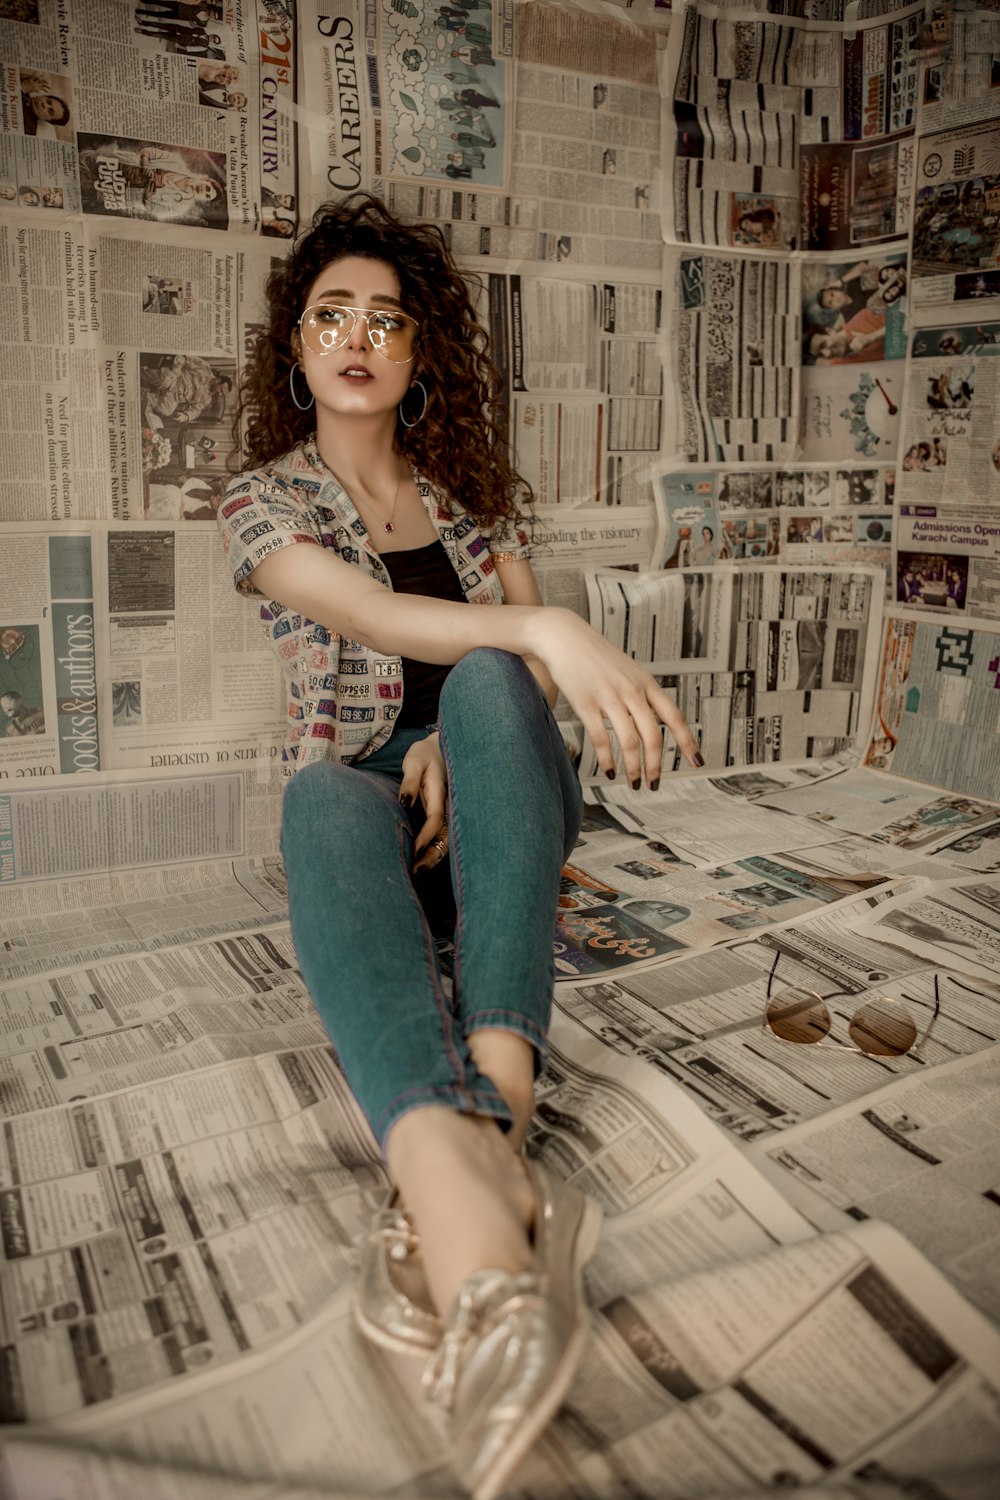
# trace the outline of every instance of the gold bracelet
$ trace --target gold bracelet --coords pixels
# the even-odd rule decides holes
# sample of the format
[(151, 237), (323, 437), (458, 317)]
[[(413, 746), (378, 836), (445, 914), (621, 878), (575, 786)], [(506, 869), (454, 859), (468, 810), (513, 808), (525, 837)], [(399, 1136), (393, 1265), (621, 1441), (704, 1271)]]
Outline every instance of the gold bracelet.
[(511, 551), (499, 552), (493, 551), (491, 556), (494, 563), (509, 563), (518, 560), (518, 553)]

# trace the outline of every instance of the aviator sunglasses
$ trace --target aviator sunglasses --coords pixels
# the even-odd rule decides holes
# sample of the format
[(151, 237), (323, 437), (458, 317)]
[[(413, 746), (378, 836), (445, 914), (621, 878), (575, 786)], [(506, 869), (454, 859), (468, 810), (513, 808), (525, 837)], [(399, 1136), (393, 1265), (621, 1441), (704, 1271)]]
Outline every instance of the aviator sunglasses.
[(368, 309), (325, 303), (308, 307), (299, 318), (298, 325), (303, 344), (313, 353), (324, 355), (344, 347), (353, 335), (359, 316), (365, 320), (369, 340), (376, 353), (393, 363), (407, 363), (413, 359), (420, 325), (409, 315), (393, 309)]
[(849, 991), (837, 991), (825, 996), (802, 987), (787, 987), (772, 995), (775, 974), (781, 955), (777, 952), (769, 974), (763, 1023), (782, 1041), (823, 1046), (880, 1057), (897, 1057), (920, 1050), (940, 1012), (938, 975), (934, 975), (934, 1009), (929, 1021), (921, 1034), (910, 1011), (903, 1002), (883, 994), (865, 1002), (849, 1017), (848, 1032), (854, 1045), (829, 1039), (833, 1023), (826, 1001), (840, 995), (850, 995)]

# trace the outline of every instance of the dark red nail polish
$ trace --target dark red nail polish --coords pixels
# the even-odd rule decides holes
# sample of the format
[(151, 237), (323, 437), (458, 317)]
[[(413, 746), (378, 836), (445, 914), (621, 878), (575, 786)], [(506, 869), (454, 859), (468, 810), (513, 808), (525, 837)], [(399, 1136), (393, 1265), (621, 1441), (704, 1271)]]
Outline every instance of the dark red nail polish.
[(413, 800), (411, 795), (407, 793), (400, 793), (398, 801), (403, 808), (409, 809), (412, 805)]
[(649, 789), (652, 793), (658, 790), (660, 784), (660, 780), (661, 779), (657, 778), (649, 783)]
[(698, 750), (694, 756), (694, 763), (696, 767), (703, 768), (705, 764), (704, 758)]
[(608, 779), (613, 781), (616, 777), (616, 773), (613, 768), (605, 771), (605, 774)]
[(641, 783), (640, 778), (635, 779), (630, 781), (630, 786), (633, 791), (636, 791), (640, 789)]

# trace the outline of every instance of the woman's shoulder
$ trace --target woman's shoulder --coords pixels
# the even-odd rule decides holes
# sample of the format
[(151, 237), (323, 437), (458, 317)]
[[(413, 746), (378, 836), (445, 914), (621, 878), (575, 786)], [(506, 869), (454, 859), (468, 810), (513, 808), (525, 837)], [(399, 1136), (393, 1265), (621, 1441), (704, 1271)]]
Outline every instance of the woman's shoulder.
[(322, 473), (317, 467), (311, 443), (305, 439), (283, 454), (254, 469), (241, 472), (230, 479), (226, 489), (226, 497), (245, 495), (264, 498), (267, 494), (283, 494), (291, 498), (299, 498), (304, 504), (322, 480)]

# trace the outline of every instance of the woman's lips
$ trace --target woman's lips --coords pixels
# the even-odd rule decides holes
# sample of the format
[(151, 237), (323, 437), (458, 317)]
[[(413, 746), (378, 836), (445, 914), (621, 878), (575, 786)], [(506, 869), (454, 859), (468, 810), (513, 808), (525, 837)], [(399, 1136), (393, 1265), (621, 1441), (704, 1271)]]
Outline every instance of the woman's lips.
[(362, 367), (348, 367), (340, 373), (342, 377), (354, 380), (365, 381), (374, 378), (368, 370)]

